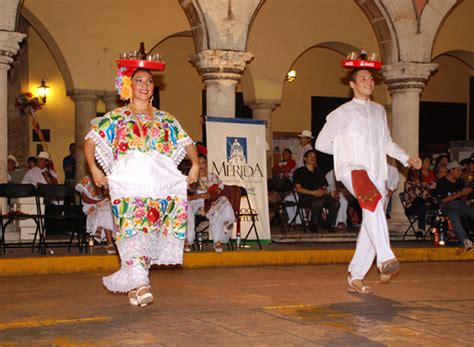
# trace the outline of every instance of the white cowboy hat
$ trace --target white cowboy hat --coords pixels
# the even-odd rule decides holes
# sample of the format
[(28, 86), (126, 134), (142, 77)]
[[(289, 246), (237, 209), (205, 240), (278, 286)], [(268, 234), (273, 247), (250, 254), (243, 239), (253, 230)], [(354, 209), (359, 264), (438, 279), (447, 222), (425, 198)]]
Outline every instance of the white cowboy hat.
[(10, 160), (14, 161), (16, 169), (17, 168), (19, 168), (19, 163), (14, 155), (8, 155), (7, 159)]
[(298, 137), (303, 138), (301, 137), (305, 137), (313, 139), (314, 137), (312, 135), (311, 131), (307, 130), (303, 130), (301, 134), (298, 135)]
[(44, 151), (40, 152), (37, 156), (37, 159), (43, 158), (42, 159), (50, 160), (50, 157), (48, 153)]

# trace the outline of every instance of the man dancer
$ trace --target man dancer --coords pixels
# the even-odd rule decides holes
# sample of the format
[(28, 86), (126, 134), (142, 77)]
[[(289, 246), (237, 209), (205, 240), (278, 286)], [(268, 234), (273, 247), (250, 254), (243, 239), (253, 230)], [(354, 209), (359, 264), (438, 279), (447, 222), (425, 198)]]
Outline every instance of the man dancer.
[(336, 179), (342, 182), (351, 194), (357, 197), (363, 210), (363, 220), (357, 242), (355, 254), (349, 266), (348, 291), (368, 294), (374, 292), (371, 287), (364, 285), (363, 280), (372, 265), (375, 257), (381, 274), (380, 278), (381, 282), (388, 282), (392, 276), (399, 271), (399, 263), (390, 247), (388, 228), (384, 208), (386, 196), (385, 191), (388, 174), (386, 154), (398, 160), (405, 166), (412, 166), (417, 169), (421, 168), (421, 160), (417, 157), (409, 157), (391, 138), (387, 124), (385, 109), (379, 104), (375, 103), (370, 100), (374, 87), (374, 79), (364, 60), (355, 60), (351, 66), (359, 66), (363, 68), (356, 68), (350, 73), (349, 84), (355, 96), (352, 100), (336, 109), (327, 116), (325, 124), (316, 141), (316, 150), (334, 155), (334, 163)]

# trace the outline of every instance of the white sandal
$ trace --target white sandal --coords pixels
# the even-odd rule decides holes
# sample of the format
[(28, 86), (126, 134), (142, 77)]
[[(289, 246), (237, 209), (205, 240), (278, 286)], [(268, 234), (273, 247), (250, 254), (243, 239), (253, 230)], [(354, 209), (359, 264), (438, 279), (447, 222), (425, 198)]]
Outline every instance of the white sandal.
[[(357, 293), (366, 295), (369, 294), (373, 293), (373, 288), (369, 286), (364, 285), (361, 279), (357, 279), (353, 278), (349, 275), (348, 278), (348, 282), (349, 286), (347, 290), (348, 292), (353, 293)], [(362, 286), (358, 286), (353, 283), (356, 280), (360, 280), (362, 284)]]
[(153, 295), (151, 292), (151, 287), (148, 285), (144, 286), (140, 286), (136, 291), (136, 295), (137, 305), (140, 307), (145, 307), (149, 304), (153, 302)]

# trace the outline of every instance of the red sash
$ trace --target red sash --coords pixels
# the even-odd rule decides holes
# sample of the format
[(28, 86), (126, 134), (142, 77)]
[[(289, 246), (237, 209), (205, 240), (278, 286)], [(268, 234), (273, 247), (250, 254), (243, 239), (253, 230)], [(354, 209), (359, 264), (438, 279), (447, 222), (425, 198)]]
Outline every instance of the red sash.
[(367, 172), (364, 170), (352, 170), (351, 173), (352, 183), (355, 194), (361, 207), (362, 208), (374, 212), (378, 203), (382, 197), (380, 193), (372, 182), (368, 176)]

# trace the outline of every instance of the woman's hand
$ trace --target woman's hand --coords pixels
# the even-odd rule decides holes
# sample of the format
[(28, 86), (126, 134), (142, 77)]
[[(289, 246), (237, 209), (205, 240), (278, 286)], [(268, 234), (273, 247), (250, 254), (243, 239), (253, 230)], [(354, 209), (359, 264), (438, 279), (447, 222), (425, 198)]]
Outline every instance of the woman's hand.
[(106, 177), (102, 171), (96, 166), (92, 168), (91, 167), (91, 171), (95, 185), (101, 188), (103, 188), (101, 187), (107, 188), (108, 184), (107, 178)]
[(192, 184), (196, 182), (198, 180), (199, 172), (199, 166), (197, 165), (192, 165), (192, 166), (188, 174), (188, 179), (187, 177), (188, 184)]

